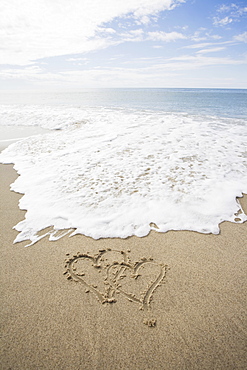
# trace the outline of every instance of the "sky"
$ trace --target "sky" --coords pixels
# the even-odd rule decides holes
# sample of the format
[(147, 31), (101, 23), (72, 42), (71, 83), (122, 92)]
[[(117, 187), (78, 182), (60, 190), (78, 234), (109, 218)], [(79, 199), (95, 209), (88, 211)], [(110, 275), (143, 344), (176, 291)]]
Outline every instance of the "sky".
[(38, 90), (55, 89), (116, 88), (247, 88), (247, 0), (240, 1), (200, 0), (0, 0), (0, 90), (33, 89)]

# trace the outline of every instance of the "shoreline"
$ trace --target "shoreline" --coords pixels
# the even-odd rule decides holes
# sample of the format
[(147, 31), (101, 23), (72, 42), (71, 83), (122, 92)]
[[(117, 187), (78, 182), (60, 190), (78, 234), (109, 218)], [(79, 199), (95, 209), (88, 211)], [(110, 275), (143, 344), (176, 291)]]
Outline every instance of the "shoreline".
[(0, 148), (0, 152), (6, 148), (11, 144), (25, 138), (30, 137), (34, 135), (43, 134), (50, 132), (52, 131), (41, 127), (35, 126), (11, 126), (5, 125), (7, 126), (1, 125), (3, 126), (0, 126), (1, 133)]
[[(25, 242), (13, 244), (17, 232), (11, 228), (24, 218), (25, 211), (18, 209), (18, 201), (22, 195), (10, 191), (9, 186), (17, 176), (12, 165), (0, 165), (1, 184), (1, 255), (2, 301), (1, 322), (2, 328), (1, 345), (2, 369), (33, 369), (37, 368), (52, 369), (185, 369), (243, 369), (246, 365), (245, 351), (246, 331), (246, 257), (247, 223), (239, 224), (225, 222), (220, 225), (221, 233), (216, 235), (185, 231), (170, 231), (164, 234), (152, 232), (145, 238), (132, 237), (125, 239), (104, 239), (96, 240), (80, 235), (70, 237), (66, 236), (52, 243), (45, 238), (30, 247), (24, 248)], [(86, 277), (77, 282), (66, 278), (64, 261), (78, 252), (90, 257), (92, 263), (100, 251), (109, 249), (110, 264), (128, 254), (131, 263), (140, 262), (144, 258), (153, 258), (154, 264), (144, 263), (139, 277), (134, 281), (129, 277), (133, 269), (122, 262), (127, 276), (122, 278), (122, 292), (115, 296), (117, 302), (100, 304), (93, 290), (101, 291), (105, 290), (103, 280), (95, 268), (84, 264), (83, 256), (77, 265), (86, 268)], [(141, 292), (155, 280), (161, 263), (168, 266), (163, 282), (151, 292), (150, 312), (140, 310)], [(156, 327), (149, 327), (142, 322), (148, 319), (157, 319)], [(131, 302), (123, 292), (134, 293), (139, 300)], [(246, 212), (247, 196), (239, 200)], [(85, 293), (85, 281), (90, 287), (89, 292)], [(102, 275), (106, 270), (99, 266)]]

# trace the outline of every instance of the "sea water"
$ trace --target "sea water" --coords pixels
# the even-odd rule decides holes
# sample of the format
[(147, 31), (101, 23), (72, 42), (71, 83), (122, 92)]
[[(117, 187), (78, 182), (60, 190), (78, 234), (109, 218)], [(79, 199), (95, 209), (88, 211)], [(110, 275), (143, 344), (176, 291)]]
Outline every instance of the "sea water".
[(243, 222), (247, 219), (237, 198), (247, 192), (247, 90), (181, 89), (91, 89), (74, 92), (10, 92), (0, 93), (0, 125), (36, 126), (48, 129), (49, 133), (25, 138), (11, 145), (0, 154), (1, 163), (14, 163), (19, 176), (11, 186), (12, 190), (24, 194), (20, 201), (20, 208), (27, 211), (24, 219), (15, 226), (19, 233), (15, 241), (31, 240), (31, 245), (44, 236), (40, 231), (48, 227), (53, 227), (48, 233), (51, 241), (67, 232), (71, 235), (79, 233), (95, 238), (110, 237), (146, 236), (152, 229), (162, 233), (171, 230), (192, 230), (204, 233), (219, 233), (219, 225), (222, 221)]

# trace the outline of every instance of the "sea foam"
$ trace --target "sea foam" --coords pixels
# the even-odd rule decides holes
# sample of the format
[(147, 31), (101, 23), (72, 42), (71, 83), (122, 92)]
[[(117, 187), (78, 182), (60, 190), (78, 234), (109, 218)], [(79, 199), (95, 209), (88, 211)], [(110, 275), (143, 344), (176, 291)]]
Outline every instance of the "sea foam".
[(37, 125), (47, 128), (61, 130), (28, 138), (11, 145), (0, 154), (1, 163), (14, 163), (16, 169), (20, 175), (11, 187), (14, 191), (24, 194), (20, 201), (20, 208), (27, 211), (24, 220), (18, 223), (14, 228), (20, 232), (15, 241), (31, 240), (31, 245), (41, 238), (38, 233), (43, 229), (52, 226), (53, 230), (49, 231), (50, 241), (59, 238), (58, 230), (69, 230), (70, 236), (79, 233), (95, 238), (110, 237), (146, 236), (152, 229), (162, 233), (171, 230), (192, 230), (204, 233), (219, 233), (219, 225), (222, 221), (243, 222), (247, 219), (236, 197), (240, 197), (247, 192), (246, 137), (246, 123), (240, 119), (138, 110), (98, 108), (41, 107), (29, 106), (12, 110), (12, 117), (5, 115), (5, 123)]

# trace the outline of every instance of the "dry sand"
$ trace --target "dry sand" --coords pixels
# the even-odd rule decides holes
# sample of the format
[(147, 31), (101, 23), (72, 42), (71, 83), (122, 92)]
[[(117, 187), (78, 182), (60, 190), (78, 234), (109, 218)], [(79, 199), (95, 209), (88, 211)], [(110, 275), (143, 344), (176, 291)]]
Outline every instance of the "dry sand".
[[(246, 369), (246, 289), (247, 285), (246, 262), (247, 224), (222, 223), (220, 235), (205, 235), (194, 232), (170, 232), (163, 234), (153, 232), (146, 238), (131, 237), (125, 240), (115, 239), (94, 240), (83, 236), (65, 237), (53, 243), (44, 238), (33, 246), (25, 248), (25, 243), (12, 244), (17, 232), (11, 229), (15, 224), (24, 218), (25, 212), (18, 209), (18, 201), (21, 195), (9, 191), (9, 186), (17, 176), (11, 165), (1, 165), (1, 290), (1, 369), (71, 369), (204, 369)], [(81, 255), (76, 265), (70, 261), (65, 265), (63, 260), (78, 252), (97, 256), (103, 250), (109, 248), (118, 252), (103, 252), (104, 259), (94, 260)], [(98, 293), (108, 290), (109, 295), (117, 302), (101, 304), (98, 300), (104, 296)], [(85, 276), (79, 276), (77, 282), (63, 274), (68, 267), (74, 275), (85, 269)], [(153, 258), (155, 262), (144, 262), (138, 271), (134, 271), (133, 262), (140, 261), (142, 257)], [(114, 259), (116, 271), (122, 274), (122, 287), (116, 287), (114, 281)], [(140, 310), (141, 303), (147, 305), (153, 289), (153, 299), (150, 304), (150, 312)], [(150, 282), (158, 279), (160, 273), (166, 274), (160, 287)], [(142, 322), (146, 320), (156, 319), (156, 327), (149, 327)], [(138, 302), (127, 299), (132, 292)], [(105, 268), (107, 256), (109, 265), (107, 278)], [(247, 198), (241, 200), (247, 212)], [(127, 263), (122, 260), (128, 255), (131, 260)], [(142, 275), (135, 279), (130, 275), (136, 273)], [(167, 271), (159, 263), (169, 265)], [(145, 290), (144, 298), (139, 296)], [(121, 290), (120, 294), (116, 293), (117, 288)]]

